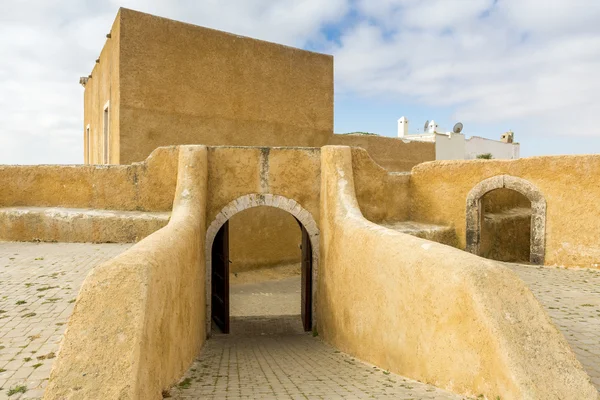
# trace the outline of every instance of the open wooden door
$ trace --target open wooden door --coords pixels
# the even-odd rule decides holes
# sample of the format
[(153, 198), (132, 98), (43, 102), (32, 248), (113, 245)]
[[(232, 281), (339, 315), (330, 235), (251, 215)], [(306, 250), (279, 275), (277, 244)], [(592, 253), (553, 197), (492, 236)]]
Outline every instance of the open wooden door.
[(214, 240), (212, 248), (212, 281), (211, 309), (212, 319), (223, 333), (229, 333), (230, 328), (229, 323), (229, 242), (229, 236), (228, 221), (226, 221), (217, 234)]
[(302, 224), (300, 224), (302, 232), (302, 250), (301, 273), (301, 314), (304, 330), (309, 332), (312, 328), (312, 247), (308, 233)]

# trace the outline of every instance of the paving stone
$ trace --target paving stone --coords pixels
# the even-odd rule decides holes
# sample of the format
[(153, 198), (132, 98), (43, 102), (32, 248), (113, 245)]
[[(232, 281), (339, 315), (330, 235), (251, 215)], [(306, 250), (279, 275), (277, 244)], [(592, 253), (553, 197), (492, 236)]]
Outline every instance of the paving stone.
[[(73, 302), (85, 277), (92, 268), (107, 260), (112, 259), (132, 244), (43, 243), (0, 242), (0, 369), (8, 370), (0, 373), (0, 400), (41, 398), (54, 361), (69, 317), (74, 307)], [(7, 395), (8, 391), (19, 385), (25, 385), (28, 390), (23, 394)]]
[(514, 271), (528, 286), (538, 300), (542, 304), (557, 327), (563, 334), (583, 367), (590, 376), (594, 385), (600, 392), (600, 270), (590, 269), (570, 269), (519, 264), (503, 263)]

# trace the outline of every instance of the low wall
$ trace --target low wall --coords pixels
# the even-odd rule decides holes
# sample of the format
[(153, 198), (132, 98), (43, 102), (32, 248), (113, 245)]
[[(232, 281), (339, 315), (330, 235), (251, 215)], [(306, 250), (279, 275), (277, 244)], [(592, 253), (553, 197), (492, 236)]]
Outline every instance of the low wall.
[(136, 211), (171, 211), (177, 178), (178, 147), (165, 147), (156, 149), (144, 162), (128, 165), (60, 165), (16, 166), (0, 165), (0, 207), (56, 207)]
[(515, 274), (498, 264), (453, 248), (393, 231), (370, 222), (362, 216), (356, 197), (352, 163), (352, 150), (340, 147), (324, 147), (322, 152), (321, 221), (321, 267), (318, 280), (318, 328), (322, 338), (339, 349), (385, 369), (466, 395), (484, 395), (489, 398), (516, 399), (596, 399), (600, 397), (563, 337), (552, 323), (532, 294)]
[(328, 145), (339, 145), (357, 147), (365, 149), (376, 163), (389, 171), (399, 172), (406, 171), (410, 171), (412, 167), (420, 163), (428, 161), (432, 161), (436, 159), (436, 154), (435, 143), (431, 142), (406, 141), (395, 138), (372, 135), (349, 134), (345, 135), (339, 134), (335, 134), (330, 137)]
[(79, 209), (44, 207), (9, 207), (0, 209), (0, 224), (3, 228), (0, 232), (0, 240), (9, 241), (75, 242), (112, 243), (130, 243), (137, 242), (166, 225), (170, 216), (169, 212), (150, 212)]
[(201, 349), (205, 336), (205, 266), (204, 241), (206, 229), (205, 216), (207, 189), (207, 152), (204, 146), (180, 147), (177, 186), (172, 216), (168, 225), (145, 239), (118, 257), (94, 269), (87, 277), (80, 291), (44, 396), (45, 399), (162, 399), (161, 391), (177, 381)]
[(505, 160), (439, 161), (421, 164), (413, 168), (411, 178), (411, 220), (451, 226), (456, 228), (460, 248), (466, 248), (466, 201), (469, 191), (485, 179), (506, 174), (526, 180), (537, 187), (546, 201), (545, 265), (556, 265), (600, 268), (600, 225), (597, 221), (600, 210), (600, 155), (583, 155), (581, 156), (550, 156)]
[(361, 212), (369, 221), (379, 223), (405, 221), (409, 218), (410, 204), (410, 174), (389, 172), (376, 163), (364, 149), (358, 148), (352, 148), (352, 166), (354, 173), (356, 195)]

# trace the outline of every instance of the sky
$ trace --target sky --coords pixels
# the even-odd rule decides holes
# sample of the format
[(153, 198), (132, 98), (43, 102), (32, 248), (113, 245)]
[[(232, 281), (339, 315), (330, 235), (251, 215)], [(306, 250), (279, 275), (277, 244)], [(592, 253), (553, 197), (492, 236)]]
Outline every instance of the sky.
[(413, 134), (428, 120), (434, 119), (442, 129), (450, 130), (457, 121), (463, 122), (465, 135), (497, 139), (508, 129), (515, 131), (515, 140), (521, 143), (521, 156), (600, 153), (600, 64), (600, 0), (120, 0), (1, 0), (0, 5), (0, 164), (83, 163), (83, 89), (78, 83), (80, 76), (87, 76), (93, 67), (120, 6), (229, 32), (334, 55), (335, 71), (335, 133), (366, 131), (396, 137), (398, 117), (407, 116)]

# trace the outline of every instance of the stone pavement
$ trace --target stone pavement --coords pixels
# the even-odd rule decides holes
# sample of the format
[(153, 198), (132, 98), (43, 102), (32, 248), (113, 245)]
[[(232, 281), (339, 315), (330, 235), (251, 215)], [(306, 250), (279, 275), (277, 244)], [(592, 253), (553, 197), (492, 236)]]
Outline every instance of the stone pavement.
[(546, 310), (553, 321), (566, 338), (578, 359), (590, 376), (594, 385), (600, 392), (600, 270), (588, 269), (568, 269), (517, 264), (503, 263), (514, 271), (527, 285)]
[(132, 245), (130, 244), (41, 243), (0, 242), (0, 400), (13, 399), (41, 398), (67, 322), (74, 306), (74, 301), (85, 277), (92, 268), (106, 260), (113, 258)]
[(282, 279), (236, 285), (231, 285), (231, 335), (215, 334), (207, 341), (200, 357), (193, 364), (181, 381), (171, 389), (170, 394), (175, 399), (349, 399), (376, 398), (431, 399), (462, 399), (458, 395), (390, 373), (361, 362), (331, 347), (303, 330), (300, 315), (300, 276)]
[[(405, 378), (361, 362), (329, 346), (311, 334), (303, 332), (299, 316), (237, 318), (232, 320), (232, 327), (237, 326), (244, 332), (253, 332), (257, 334), (229, 335), (217, 334), (207, 341), (200, 357), (196, 360), (180, 382), (170, 390), (173, 399), (372, 399), (382, 398), (399, 399), (460, 399), (464, 397), (422, 383)], [(288, 327), (283, 331), (270, 332), (268, 326)], [(263, 330), (252, 327), (258, 323)]]

